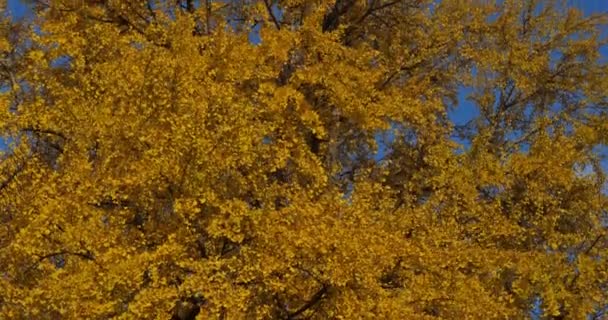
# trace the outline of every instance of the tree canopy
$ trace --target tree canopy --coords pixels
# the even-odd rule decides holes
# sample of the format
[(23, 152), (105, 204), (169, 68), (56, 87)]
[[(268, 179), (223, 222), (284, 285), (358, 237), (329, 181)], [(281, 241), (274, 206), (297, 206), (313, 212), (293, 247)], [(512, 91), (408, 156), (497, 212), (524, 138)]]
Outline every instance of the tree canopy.
[[(608, 208), (602, 153), (608, 143), (608, 66), (599, 49), (607, 42), (599, 29), (607, 23), (607, 15), (585, 15), (561, 1), (361, 0), (138, 1), (116, 0), (29, 0), (32, 13), (18, 22), (5, 15), (0, 24), (0, 134), (7, 142), (0, 164), (0, 319), (526, 319), (584, 319), (603, 316), (608, 299)], [(455, 123), (448, 115), (461, 104), (464, 90), (476, 114), (468, 123)]]

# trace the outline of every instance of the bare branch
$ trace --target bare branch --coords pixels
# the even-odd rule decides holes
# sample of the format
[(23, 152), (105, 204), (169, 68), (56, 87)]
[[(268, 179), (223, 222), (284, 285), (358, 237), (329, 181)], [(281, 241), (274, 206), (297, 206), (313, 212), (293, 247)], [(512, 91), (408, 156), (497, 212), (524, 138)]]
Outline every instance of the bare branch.
[(378, 11), (383, 9), (388, 8), (397, 4), (404, 0), (393, 0), (395, 1), (390, 1), (386, 3), (376, 6), (376, 1), (373, 1), (369, 8), (357, 21), (357, 23), (361, 23), (362, 22), (368, 17)]
[(272, 10), (272, 5), (269, 0), (264, 0), (264, 3), (268, 13), (277, 29), (280, 30), (281, 28), (280, 24), (278, 20), (274, 14)]

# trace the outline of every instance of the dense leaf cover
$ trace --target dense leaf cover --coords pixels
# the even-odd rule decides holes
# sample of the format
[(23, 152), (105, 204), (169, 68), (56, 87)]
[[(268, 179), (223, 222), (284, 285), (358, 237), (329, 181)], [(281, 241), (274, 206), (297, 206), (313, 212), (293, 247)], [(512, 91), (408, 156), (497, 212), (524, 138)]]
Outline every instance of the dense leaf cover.
[[(585, 16), (559, 1), (361, 0), (284, 0), (217, 1), (31, 0), (32, 13), (19, 22), (5, 17), (0, 24), (0, 131), (9, 143), (0, 162), (0, 319), (417, 319), (524, 319), (536, 315), (548, 319), (584, 319), (602, 314), (608, 300), (608, 220), (601, 152), (608, 141), (608, 68), (600, 53), (605, 16)], [(447, 115), (460, 103), (464, 89), (476, 116), (468, 123), (453, 123)]]

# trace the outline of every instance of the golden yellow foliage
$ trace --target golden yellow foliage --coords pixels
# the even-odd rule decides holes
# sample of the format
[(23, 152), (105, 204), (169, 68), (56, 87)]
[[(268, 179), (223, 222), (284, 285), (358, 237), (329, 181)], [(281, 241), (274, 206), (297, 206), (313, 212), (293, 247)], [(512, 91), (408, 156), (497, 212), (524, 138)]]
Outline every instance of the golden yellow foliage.
[[(600, 54), (605, 16), (586, 16), (558, 1), (541, 1), (375, 0), (183, 1), (67, 0), (34, 2), (29, 24), (4, 19), (0, 25), (0, 130), (8, 145), (0, 163), (0, 319), (524, 319), (536, 312), (546, 319), (583, 319), (604, 312), (608, 298), (608, 208), (600, 150), (608, 143), (608, 68)], [(479, 115), (465, 125), (453, 123), (448, 116), (464, 86)]]

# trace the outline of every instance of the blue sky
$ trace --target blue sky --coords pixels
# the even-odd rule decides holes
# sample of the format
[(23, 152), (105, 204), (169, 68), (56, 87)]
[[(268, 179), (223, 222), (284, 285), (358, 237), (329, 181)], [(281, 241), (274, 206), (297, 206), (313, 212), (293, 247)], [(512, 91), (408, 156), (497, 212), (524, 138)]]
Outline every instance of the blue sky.
[(8, 0), (8, 8), (9, 14), (17, 19), (23, 17), (27, 11), (27, 7), (23, 5), (23, 3), (19, 0)]

